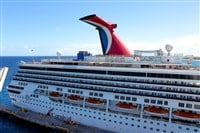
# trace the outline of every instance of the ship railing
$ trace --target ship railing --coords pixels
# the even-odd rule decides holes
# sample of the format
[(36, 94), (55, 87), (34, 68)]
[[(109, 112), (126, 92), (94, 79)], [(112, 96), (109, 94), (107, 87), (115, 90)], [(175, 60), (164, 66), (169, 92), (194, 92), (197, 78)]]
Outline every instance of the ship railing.
[[(165, 64), (161, 63), (147, 61), (143, 61), (137, 62), (133, 61), (129, 62), (131, 61), (126, 62), (122, 61), (104, 61), (100, 60), (90, 61), (89, 60), (87, 61), (81, 62), (83, 61), (76, 61), (60, 59), (43, 59), (41, 62), (43, 64), (48, 64), (52, 62), (61, 62), (59, 63), (63, 62), (63, 63), (67, 62), (71, 62), (73, 65), (73, 63), (86, 66), (96, 66), (113, 67), (123, 67), (136, 68), (140, 67), (139, 68), (159, 69), (167, 69), (184, 70), (195, 70), (200, 71), (200, 67), (198, 66), (193, 66), (186, 64), (177, 64), (169, 63)], [(36, 64), (41, 63), (39, 62), (32, 62), (29, 64)], [(144, 67), (145, 66), (147, 67)]]

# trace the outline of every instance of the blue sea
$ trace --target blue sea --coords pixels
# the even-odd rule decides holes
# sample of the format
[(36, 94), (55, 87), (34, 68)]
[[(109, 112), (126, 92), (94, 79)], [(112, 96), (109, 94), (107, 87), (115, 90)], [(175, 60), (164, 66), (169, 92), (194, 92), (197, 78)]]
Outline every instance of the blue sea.
[[(18, 67), (18, 63), (21, 61), (29, 62), (36, 61), (40, 61), (41, 59), (57, 58), (55, 57), (16, 57), (13, 56), (9, 57), (0, 57), (0, 67), (6, 66), (9, 67), (8, 73), (3, 88), (1, 93), (0, 91), (0, 104), (5, 104), (9, 106), (13, 106), (9, 98), (8, 93), (6, 89), (6, 86), (10, 83), (12, 78), (17, 71)], [(38, 126), (21, 120), (15, 119), (16, 118), (6, 116), (2, 114), (0, 114), (0, 133), (32, 133), (49, 132), (53, 132), (55, 131), (51, 131), (43, 127)]]

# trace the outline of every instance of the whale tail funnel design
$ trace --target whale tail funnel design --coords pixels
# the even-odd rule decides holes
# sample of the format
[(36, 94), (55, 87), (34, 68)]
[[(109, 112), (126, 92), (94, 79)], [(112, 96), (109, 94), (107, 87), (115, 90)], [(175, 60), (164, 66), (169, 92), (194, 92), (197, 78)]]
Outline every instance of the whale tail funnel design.
[(120, 40), (115, 34), (113, 29), (117, 27), (117, 24), (113, 24), (105, 21), (99, 17), (94, 14), (80, 18), (80, 20), (81, 20), (92, 25), (96, 27), (99, 32), (100, 39), (102, 47), (103, 53), (105, 55), (118, 55), (131, 56), (131, 53)]

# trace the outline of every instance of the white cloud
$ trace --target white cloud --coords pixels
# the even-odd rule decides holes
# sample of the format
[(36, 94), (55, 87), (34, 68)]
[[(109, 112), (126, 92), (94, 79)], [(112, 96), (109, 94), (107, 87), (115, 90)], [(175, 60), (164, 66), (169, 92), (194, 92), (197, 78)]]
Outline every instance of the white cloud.
[(101, 45), (100, 43), (95, 43), (97, 44), (93, 43), (80, 43), (82, 44), (78, 43), (72, 43), (74, 44), (69, 44), (62, 46), (61, 47), (56, 50), (58, 50), (63, 52), (63, 54), (68, 56), (69, 55), (73, 55), (73, 56), (77, 54), (79, 50), (80, 51), (88, 51), (94, 55), (98, 54), (102, 54)]
[(194, 36), (190, 35), (192, 36), (187, 36), (175, 39), (176, 40), (166, 40), (165, 43), (166, 44), (168, 43), (173, 45), (174, 46), (174, 50), (172, 51), (177, 52), (181, 52), (185, 54), (186, 55), (193, 55), (200, 56), (200, 36), (198, 35), (192, 35)]
[[(161, 49), (166, 52), (165, 50), (165, 46), (166, 44), (170, 44), (173, 45), (174, 49), (173, 48), (172, 53), (182, 53), (185, 55), (191, 55), (200, 56), (200, 37), (197, 35), (189, 35), (191, 36), (186, 36), (177, 38), (172, 40), (158, 40), (158, 42), (142, 41), (135, 41), (128, 39), (125, 42), (124, 40), (124, 44), (131, 50), (132, 53), (135, 50), (154, 50)], [(98, 54), (102, 54), (102, 51), (100, 42), (96, 42), (98, 43), (78, 43), (68, 44), (60, 46), (60, 48), (56, 49), (62, 51), (64, 55), (76, 55), (78, 51), (85, 50), (83, 51), (88, 51), (94, 55)]]
[(165, 50), (165, 46), (166, 44), (170, 44), (175, 48), (172, 51), (172, 53), (183, 53), (185, 55), (191, 55), (200, 56), (200, 36), (198, 35), (189, 35), (191, 36), (186, 36), (177, 38), (172, 40), (173, 39), (166, 40), (162, 40), (157, 42), (139, 41), (134, 41), (127, 39), (125, 43), (127, 46), (131, 51), (138, 50), (154, 50), (161, 49)]
[[(102, 51), (100, 42), (96, 42), (94, 43), (77, 43), (52, 45), (48, 47), (44, 47), (43, 45), (36, 45), (30, 44), (22, 46), (21, 47), (16, 49), (16, 46), (12, 45), (3, 45), (2, 48), (2, 53), (0, 54), (7, 55), (56, 55), (56, 51), (58, 50), (62, 51), (62, 52), (64, 56), (75, 56), (80, 50), (87, 51), (88, 51), (94, 55), (98, 54), (102, 54)], [(172, 53), (182, 53), (185, 55), (191, 55), (200, 56), (200, 36), (198, 35), (189, 35), (191, 36), (178, 37), (180, 38), (164, 40), (159, 40), (156, 42), (133, 40), (128, 39), (124, 41), (122, 40), (127, 47), (133, 52), (135, 50), (154, 50), (161, 49), (165, 52), (165, 44), (169, 44), (173, 45), (174, 49), (173, 48)]]

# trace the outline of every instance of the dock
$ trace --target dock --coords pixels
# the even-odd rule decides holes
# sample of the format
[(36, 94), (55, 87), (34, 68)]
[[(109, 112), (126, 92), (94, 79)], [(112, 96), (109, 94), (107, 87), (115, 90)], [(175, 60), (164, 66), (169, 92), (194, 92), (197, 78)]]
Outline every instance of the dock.
[(70, 120), (68, 121), (62, 119), (55, 116), (50, 116), (43, 114), (34, 112), (20, 108), (14, 106), (10, 106), (2, 104), (0, 104), (0, 115), (4, 115), (11, 116), (17, 119), (23, 120), (29, 122), (31, 125), (31, 123), (47, 128), (56, 132), (73, 133), (111, 133), (111, 132), (97, 128), (93, 127), (91, 127), (74, 122)]

